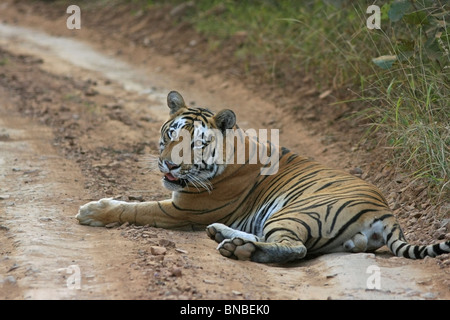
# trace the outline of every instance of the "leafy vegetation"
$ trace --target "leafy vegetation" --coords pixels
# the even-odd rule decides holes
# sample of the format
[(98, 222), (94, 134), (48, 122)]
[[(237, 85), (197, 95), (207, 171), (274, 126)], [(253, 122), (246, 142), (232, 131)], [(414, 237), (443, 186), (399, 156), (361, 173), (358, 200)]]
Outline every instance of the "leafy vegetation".
[[(447, 23), (450, 6), (438, 1), (390, 1), (381, 7), (382, 38), (390, 42), (378, 47), (379, 54), (390, 56), (392, 64), (381, 68), (379, 62), (372, 60), (378, 68), (367, 74), (367, 87), (360, 89), (364, 101), (370, 101), (371, 107), (362, 113), (371, 121), (373, 130), (381, 129), (385, 135), (387, 143), (394, 151), (394, 161), (409, 170), (415, 177), (427, 179), (430, 184), (438, 189), (440, 195), (448, 194), (450, 171), (450, 50), (450, 32)], [(373, 42), (377, 45), (381, 42)]]
[[(236, 58), (244, 62), (248, 72), (257, 67), (266, 69), (266, 80), (282, 85), (289, 81), (289, 75), (296, 71), (313, 75), (318, 87), (350, 88), (354, 96), (346, 101), (356, 101), (364, 106), (357, 115), (361, 121), (370, 122), (367, 138), (375, 136), (373, 132), (382, 133), (386, 146), (393, 150), (393, 162), (411, 172), (415, 177), (426, 179), (441, 196), (448, 193), (450, 172), (450, 31), (448, 25), (450, 6), (445, 0), (405, 0), (371, 1), (331, 0), (326, 1), (264, 0), (236, 1), (198, 0), (193, 2), (182, 18), (190, 21), (198, 31), (208, 36), (211, 52), (221, 49), (221, 43), (240, 35), (246, 39), (234, 52)], [(374, 3), (380, 10), (380, 29), (369, 29), (366, 22), (372, 15), (365, 10)], [(167, 1), (151, 0), (148, 5), (157, 5)], [(178, 5), (186, 1), (171, 0), (172, 5)]]

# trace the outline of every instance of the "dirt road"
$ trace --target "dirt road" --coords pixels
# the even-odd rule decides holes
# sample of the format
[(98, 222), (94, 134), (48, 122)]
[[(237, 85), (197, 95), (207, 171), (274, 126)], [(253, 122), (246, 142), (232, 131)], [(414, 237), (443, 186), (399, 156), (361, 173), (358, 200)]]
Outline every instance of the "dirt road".
[(305, 153), (330, 165), (351, 163), (334, 144), (322, 145), (323, 138), (300, 126), (286, 113), (247, 89), (238, 82), (215, 75), (205, 78), (187, 65), (180, 65), (173, 57), (150, 55), (144, 49), (106, 38), (87, 27), (72, 33), (56, 26), (65, 25), (65, 21), (48, 21), (30, 12), (19, 12), (6, 2), (1, 9), (0, 40), (0, 254), (0, 299), (330, 299), (450, 299), (449, 269), (445, 259), (414, 261), (393, 257), (385, 249), (376, 254), (331, 254), (285, 266), (271, 266), (225, 259), (215, 249), (216, 245), (203, 233), (171, 231), (146, 227), (123, 226), (108, 228), (92, 228), (79, 225), (74, 217), (81, 204), (104, 197), (113, 197), (133, 201), (154, 200), (169, 197), (170, 193), (161, 187), (159, 172), (152, 170), (150, 154), (156, 154), (160, 126), (167, 114), (165, 98), (168, 91), (173, 89), (181, 91), (190, 104), (210, 107), (215, 111), (229, 107), (236, 111), (240, 126), (246, 128), (275, 127), (281, 129), (281, 143), (300, 153)]

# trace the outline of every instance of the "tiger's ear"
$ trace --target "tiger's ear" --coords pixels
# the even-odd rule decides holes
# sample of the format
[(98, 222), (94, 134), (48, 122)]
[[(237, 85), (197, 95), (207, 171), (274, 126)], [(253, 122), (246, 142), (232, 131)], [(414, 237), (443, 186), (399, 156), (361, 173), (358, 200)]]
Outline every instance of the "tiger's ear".
[(167, 103), (170, 110), (170, 115), (172, 115), (174, 114), (181, 109), (186, 107), (185, 104), (185, 102), (182, 96), (176, 91), (170, 91), (167, 97)]
[(233, 127), (236, 123), (236, 116), (235, 114), (232, 110), (226, 109), (219, 111), (214, 117), (216, 125), (223, 133), (226, 129), (232, 129)]

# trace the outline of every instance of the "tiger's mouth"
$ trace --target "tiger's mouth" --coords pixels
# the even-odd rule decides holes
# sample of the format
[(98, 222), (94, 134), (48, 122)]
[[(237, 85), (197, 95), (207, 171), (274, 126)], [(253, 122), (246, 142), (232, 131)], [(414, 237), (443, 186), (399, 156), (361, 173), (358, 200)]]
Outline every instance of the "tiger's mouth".
[(167, 168), (160, 168), (163, 175), (162, 181), (164, 186), (168, 189), (173, 191), (177, 191), (190, 186), (194, 187), (196, 190), (200, 191), (203, 189), (207, 190), (210, 193), (213, 189), (212, 182), (210, 181), (218, 172), (221, 173), (219, 168), (215, 165), (209, 165), (203, 168), (199, 165), (195, 165), (192, 167), (183, 169), (179, 171), (177, 167), (175, 172), (173, 166), (167, 170)]
[(184, 187), (188, 184), (187, 183), (184, 179), (177, 178), (174, 176), (173, 176), (170, 172), (165, 174), (163, 180), (170, 183), (178, 185)]
[(171, 182), (178, 181), (181, 179), (175, 177), (169, 172), (170, 173), (166, 173), (164, 176), (165, 179)]

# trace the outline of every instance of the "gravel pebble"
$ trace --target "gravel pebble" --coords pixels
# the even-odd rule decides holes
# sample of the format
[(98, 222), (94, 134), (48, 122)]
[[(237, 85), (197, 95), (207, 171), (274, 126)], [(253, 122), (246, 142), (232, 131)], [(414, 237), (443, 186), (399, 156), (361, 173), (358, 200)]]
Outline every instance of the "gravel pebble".
[(166, 254), (167, 249), (165, 247), (155, 246), (151, 246), (150, 249), (152, 255), (162, 255)]

